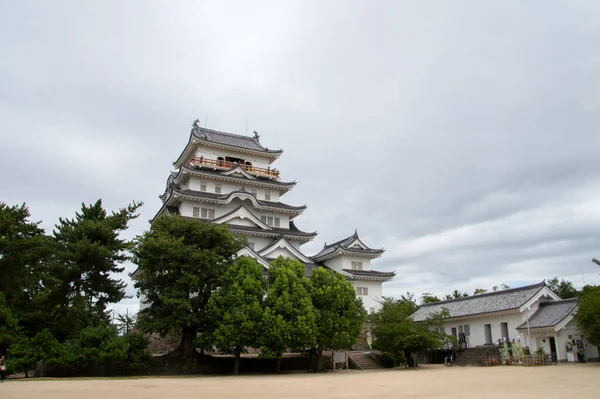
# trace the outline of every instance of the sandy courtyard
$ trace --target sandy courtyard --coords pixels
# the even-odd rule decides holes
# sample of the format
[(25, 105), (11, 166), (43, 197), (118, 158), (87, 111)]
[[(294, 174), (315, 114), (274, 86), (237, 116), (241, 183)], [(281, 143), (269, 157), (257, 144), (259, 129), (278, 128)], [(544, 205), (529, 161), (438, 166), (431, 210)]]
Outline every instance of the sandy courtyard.
[(136, 379), (96, 379), (8, 381), (0, 385), (0, 398), (5, 399), (72, 399), (83, 399), (210, 398), (242, 398), (246, 399), (289, 398), (307, 399), (314, 398), (462, 398), (596, 398), (600, 388), (600, 363), (564, 365), (530, 368), (522, 367), (468, 368), (436, 366), (426, 366), (417, 370), (345, 371), (315, 375), (305, 374), (229, 377), (144, 378)]

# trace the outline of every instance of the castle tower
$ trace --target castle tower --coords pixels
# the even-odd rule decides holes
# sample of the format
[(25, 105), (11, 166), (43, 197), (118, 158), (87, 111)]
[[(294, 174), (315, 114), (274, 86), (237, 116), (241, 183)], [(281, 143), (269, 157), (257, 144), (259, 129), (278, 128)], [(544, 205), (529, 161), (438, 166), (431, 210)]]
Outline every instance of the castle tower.
[(365, 309), (370, 313), (376, 311), (380, 306), (380, 302), (382, 298), (382, 283), (390, 280), (395, 276), (395, 272), (383, 272), (371, 269), (371, 260), (378, 258), (383, 254), (384, 249), (374, 249), (370, 248), (361, 241), (356, 230), (354, 234), (350, 236), (331, 244), (325, 244), (323, 249), (311, 258), (317, 263), (325, 266), (343, 275), (352, 282), (355, 287), (358, 296), (362, 298)]
[(164, 202), (157, 215), (164, 213), (199, 219), (210, 223), (227, 224), (232, 232), (244, 235), (249, 245), (237, 254), (251, 256), (267, 267), (270, 260), (283, 256), (298, 260), (306, 264), (313, 264), (312, 260), (300, 252), (300, 246), (316, 237), (316, 232), (303, 232), (295, 226), (294, 219), (303, 213), (307, 206), (294, 206), (281, 202), (281, 198), (294, 187), (296, 182), (280, 182), (280, 172), (270, 166), (282, 154), (282, 150), (270, 150), (260, 143), (260, 136), (255, 132), (253, 137), (244, 136), (221, 132), (200, 127), (197, 120), (193, 126), (188, 144), (173, 165), (178, 169), (169, 176), (165, 193), (160, 197)]
[[(308, 276), (318, 266), (327, 267), (344, 276), (353, 283), (367, 311), (372, 312), (379, 308), (382, 295), (382, 283), (395, 277), (395, 272), (382, 272), (371, 269), (370, 261), (381, 256), (383, 249), (371, 249), (360, 240), (357, 233), (335, 243), (325, 246), (321, 252), (310, 258), (301, 252), (301, 246), (314, 238), (318, 233), (301, 231), (295, 224), (295, 218), (303, 213), (307, 206), (294, 206), (281, 202), (281, 198), (295, 186), (296, 182), (280, 182), (280, 172), (270, 166), (282, 155), (283, 150), (272, 150), (261, 144), (259, 135), (255, 132), (253, 137), (232, 134), (200, 127), (197, 119), (193, 125), (188, 143), (178, 158), (173, 164), (176, 170), (168, 177), (165, 191), (160, 197), (163, 203), (155, 218), (162, 214), (176, 214), (210, 223), (227, 224), (232, 232), (244, 235), (247, 240), (247, 246), (238, 252), (238, 256), (248, 256), (254, 258), (267, 269), (271, 260), (281, 256), (297, 260), (305, 264)], [(144, 308), (144, 294), (140, 294), (140, 307)], [(138, 271), (130, 276), (135, 279)]]

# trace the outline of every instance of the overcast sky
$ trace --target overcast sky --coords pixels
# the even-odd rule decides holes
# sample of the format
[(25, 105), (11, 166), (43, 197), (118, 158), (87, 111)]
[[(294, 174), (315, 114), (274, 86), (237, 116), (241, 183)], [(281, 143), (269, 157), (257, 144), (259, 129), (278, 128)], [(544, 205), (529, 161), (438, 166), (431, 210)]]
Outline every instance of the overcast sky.
[[(133, 237), (142, 232), (161, 205), (159, 198), (173, 163), (188, 141), (192, 120), (208, 118), (208, 128), (243, 134), (257, 130), (265, 147), (285, 149), (282, 157), (273, 165), (282, 171), (282, 180), (299, 182), (282, 201), (309, 207), (296, 223), (302, 230), (320, 232), (316, 239), (302, 248), (311, 256), (324, 245), (349, 235), (356, 229), (368, 245), (387, 249), (373, 267), (398, 273), (396, 278), (384, 286), (384, 295), (395, 296), (405, 292), (445, 294), (455, 289), (467, 291), (506, 283), (512, 287), (558, 276), (581, 282), (600, 284), (599, 268), (589, 261), (600, 253), (600, 4), (596, 1), (238, 1), (0, 1), (0, 200), (12, 204), (27, 202), (34, 218), (50, 231), (60, 216), (72, 217), (81, 204), (101, 199), (112, 210), (138, 199), (146, 204), (126, 235)], [(117, 305), (117, 311), (137, 311), (136, 297)]]

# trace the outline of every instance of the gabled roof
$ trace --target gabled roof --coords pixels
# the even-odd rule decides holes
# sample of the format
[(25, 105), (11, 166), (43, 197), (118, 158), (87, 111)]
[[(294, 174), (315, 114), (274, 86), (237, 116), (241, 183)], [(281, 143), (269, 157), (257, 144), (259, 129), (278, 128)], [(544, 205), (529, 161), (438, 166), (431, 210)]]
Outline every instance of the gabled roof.
[(193, 136), (203, 141), (239, 148), (255, 151), (277, 154), (282, 153), (282, 150), (270, 150), (262, 145), (259, 140), (260, 136), (256, 134), (252, 137), (224, 132), (200, 127), (196, 123), (193, 127), (191, 133)]
[(178, 196), (193, 199), (206, 200), (204, 201), (223, 204), (228, 203), (235, 198), (249, 198), (255, 207), (262, 209), (270, 209), (290, 212), (296, 214), (300, 214), (306, 209), (306, 205), (298, 206), (294, 206), (279, 202), (260, 200), (255, 196), (244, 188), (224, 194), (211, 193), (207, 192), (191, 190), (184, 190), (174, 187), (173, 186), (172, 192)]
[(193, 125), (188, 143), (178, 158), (173, 164), (177, 167), (180, 167), (190, 159), (193, 151), (199, 143), (215, 147), (221, 147), (230, 148), (242, 152), (247, 152), (262, 155), (268, 157), (272, 161), (281, 155), (282, 150), (271, 150), (261, 144), (259, 140), (260, 136), (256, 134), (252, 137), (223, 132), (200, 127), (197, 119)]
[(544, 302), (540, 304), (538, 310), (529, 318), (529, 322), (522, 323), (517, 329), (523, 330), (528, 328), (532, 329), (539, 328), (551, 328), (557, 326), (566, 319), (574, 315), (578, 302), (578, 298), (572, 298), (572, 299)]
[(276, 238), (282, 236), (287, 239), (309, 241), (317, 235), (317, 232), (305, 232), (291, 226), (291, 224), (289, 229), (272, 227), (268, 230), (248, 226), (244, 226), (233, 224), (228, 224), (230, 230), (239, 233)]
[(291, 254), (295, 257), (302, 262), (306, 264), (311, 264), (313, 263), (310, 258), (309, 258), (289, 243), (285, 238), (282, 236), (272, 241), (270, 244), (257, 251), (260, 255), (266, 258), (270, 258), (267, 256), (274, 251), (279, 248), (285, 249)]
[(510, 310), (517, 310), (543, 289), (546, 289), (551, 292), (543, 282), (537, 284), (511, 289), (482, 294), (461, 298), (425, 304), (424, 304), (411, 316), (415, 322), (424, 321), (433, 314), (441, 312), (444, 308), (448, 310), (451, 318), (460, 317), (465, 317)]
[(323, 249), (315, 255), (311, 256), (312, 259), (318, 262), (334, 257), (341, 254), (346, 255), (364, 256), (372, 258), (379, 257), (384, 251), (384, 249), (371, 249), (361, 241), (356, 230), (355, 230), (354, 234), (341, 240), (337, 241), (332, 244), (325, 244)]
[(363, 270), (345, 269), (341, 269), (346, 273), (350, 275), (353, 279), (362, 280), (369, 280), (386, 281), (391, 280), (395, 276), (395, 272), (385, 272), (373, 270)]
[(236, 255), (237, 257), (242, 256), (247, 256), (254, 259), (259, 263), (265, 268), (269, 268), (269, 261), (261, 256), (255, 251), (249, 247), (247, 246), (246, 246), (239, 251), (238, 251)]

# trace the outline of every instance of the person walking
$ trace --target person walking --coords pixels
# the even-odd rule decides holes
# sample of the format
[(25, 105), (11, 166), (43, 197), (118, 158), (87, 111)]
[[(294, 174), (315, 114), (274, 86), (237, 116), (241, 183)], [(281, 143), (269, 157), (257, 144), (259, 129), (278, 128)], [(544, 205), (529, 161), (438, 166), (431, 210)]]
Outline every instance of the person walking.
[(3, 383), (4, 381), (6, 369), (6, 361), (3, 355), (0, 358), (0, 383)]

